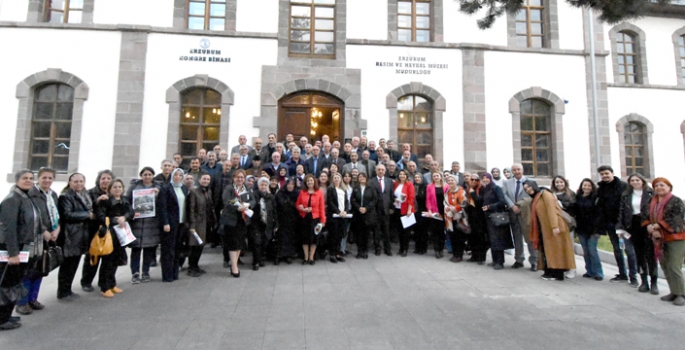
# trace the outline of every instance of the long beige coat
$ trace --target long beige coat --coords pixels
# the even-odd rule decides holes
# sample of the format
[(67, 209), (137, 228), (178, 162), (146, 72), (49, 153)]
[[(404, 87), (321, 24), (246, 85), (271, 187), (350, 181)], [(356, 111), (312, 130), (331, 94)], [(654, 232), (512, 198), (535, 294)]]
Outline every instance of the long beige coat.
[[(538, 262), (538, 266), (542, 269), (546, 268), (568, 270), (576, 268), (573, 246), (568, 225), (561, 215), (561, 209), (558, 204), (556, 197), (550, 191), (542, 191), (536, 206), (536, 214), (540, 224), (540, 232), (542, 236), (542, 247), (544, 247), (544, 255), (542, 248), (540, 251)], [(557, 236), (553, 234), (553, 228), (559, 228), (560, 232)], [(533, 216), (531, 220), (537, 220)], [(547, 263), (545, 267), (545, 259)]]

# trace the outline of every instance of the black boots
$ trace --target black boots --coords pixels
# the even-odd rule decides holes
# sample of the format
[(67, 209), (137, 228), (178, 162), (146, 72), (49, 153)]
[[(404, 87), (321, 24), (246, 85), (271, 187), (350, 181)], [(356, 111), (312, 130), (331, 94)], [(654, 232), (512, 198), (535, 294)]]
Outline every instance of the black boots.
[(650, 287), (648, 279), (648, 276), (645, 274), (641, 274), (641, 284), (638, 289), (639, 292), (644, 293), (648, 292), (650, 291)]

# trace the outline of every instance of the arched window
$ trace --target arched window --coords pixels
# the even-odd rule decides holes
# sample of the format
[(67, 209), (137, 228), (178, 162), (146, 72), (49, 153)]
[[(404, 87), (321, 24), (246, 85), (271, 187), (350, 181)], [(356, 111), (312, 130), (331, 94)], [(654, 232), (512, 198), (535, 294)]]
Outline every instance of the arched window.
[(616, 48), (618, 56), (618, 64), (619, 82), (624, 83), (634, 83), (638, 82), (637, 73), (637, 54), (635, 37), (626, 31), (621, 31), (616, 34), (616, 40), (617, 46)]
[(413, 0), (409, 1), (397, 1), (397, 28), (399, 41), (420, 42), (431, 42), (431, 5), (430, 0)]
[(685, 84), (685, 35), (681, 35), (679, 38), (678, 45), (678, 55), (680, 63), (680, 76), (681, 84)]
[(336, 0), (290, 0), (290, 19), (289, 23), (290, 27), (289, 38), (290, 36), (289, 50), (290, 56), (299, 57), (335, 58), (335, 12)]
[(398, 142), (401, 144), (407, 143), (411, 145), (412, 152), (416, 154), (418, 158), (422, 159), (425, 155), (433, 152), (433, 103), (418, 95), (406, 95), (399, 98), (397, 103), (398, 123)]
[(221, 107), (221, 94), (214, 90), (207, 88), (192, 88), (181, 93), (181, 104), (179, 152), (186, 158), (190, 158), (197, 155), (200, 148), (211, 150), (215, 145), (219, 143), (221, 116), (222, 112)]
[(545, 47), (545, 13), (544, 0), (525, 0), (522, 7), (516, 15), (516, 36), (517, 46), (522, 47), (540, 48)]
[(187, 9), (188, 13), (187, 18), (187, 28), (189, 29), (210, 30), (221, 31), (225, 30), (227, 9), (226, 0), (189, 0)]
[(551, 116), (551, 106), (541, 100), (533, 99), (529, 99), (522, 102), (520, 106), (521, 156), (521, 162), (523, 166), (524, 174), (535, 177), (552, 176), (552, 147)]
[(626, 174), (639, 173), (645, 176), (650, 176), (646, 170), (645, 153), (645, 132), (644, 127), (642, 124), (635, 122), (630, 122), (625, 125), (624, 134), (625, 160)]
[(36, 89), (34, 93), (34, 98), (31, 131), (31, 140), (29, 166), (31, 170), (37, 170), (43, 167), (51, 167), (59, 172), (67, 172), (69, 161), (69, 152), (71, 140), (72, 117), (74, 101), (74, 89), (66, 84), (53, 83), (44, 85)]

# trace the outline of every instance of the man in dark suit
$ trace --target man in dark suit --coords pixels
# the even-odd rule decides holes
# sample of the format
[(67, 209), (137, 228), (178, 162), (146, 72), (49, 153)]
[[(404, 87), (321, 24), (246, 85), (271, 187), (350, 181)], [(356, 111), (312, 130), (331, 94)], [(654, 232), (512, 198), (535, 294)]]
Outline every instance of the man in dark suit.
[(251, 156), (250, 158), (248, 146), (242, 144), (239, 148), (240, 159), (239, 164), (240, 168), (245, 170), (249, 169), (253, 166)]
[(460, 170), (460, 163), (457, 161), (453, 161), (451, 167), (450, 174), (456, 176), (458, 181), (458, 186), (463, 186), (464, 184), (464, 175)]
[(375, 170), (377, 162), (371, 159), (370, 158), (370, 154), (369, 150), (364, 150), (362, 153), (362, 158), (361, 163), (366, 167), (369, 177), (376, 177), (376, 172)]
[(404, 154), (405, 152), (409, 152), (409, 156), (411, 161), (413, 161), (418, 164), (418, 156), (411, 151), (411, 145), (408, 143), (404, 143), (402, 146), (403, 149), (399, 152), (403, 155), (404, 158)]
[(317, 179), (321, 172), (324, 167), (325, 160), (320, 156), (320, 150), (318, 146), (313, 146), (311, 152), (312, 156), (307, 160), (306, 174), (313, 174)]
[(278, 152), (274, 152), (271, 157), (272, 157), (272, 162), (268, 163), (264, 165), (263, 170), (267, 172), (270, 176), (278, 176), (279, 173), (281, 168), (285, 168), (287, 171), (287, 169), (281, 161), (281, 154)]
[(326, 166), (324, 167), (329, 167), (331, 163), (332, 164), (336, 164), (338, 167), (339, 171), (342, 171), (343, 167), (346, 163), (345, 160), (339, 157), (339, 150), (335, 148), (334, 147), (331, 151), (331, 158), (326, 162)]
[(377, 227), (374, 238), (375, 253), (378, 257), (381, 253), (381, 248), (387, 256), (392, 256), (389, 234), (389, 220), (393, 210), (394, 200), (393, 185), (393, 181), (389, 178), (385, 176), (386, 170), (385, 166), (381, 164), (376, 167), (377, 176), (369, 180), (369, 185), (375, 189), (378, 195), (377, 212)]
[(242, 146), (246, 146), (248, 149), (248, 153), (252, 151), (253, 149), (253, 147), (249, 145), (247, 145), (247, 139), (245, 135), (240, 135), (239, 138), (239, 144), (235, 146), (231, 149), (231, 153), (240, 153), (240, 149)]
[(268, 135), (268, 144), (265, 146), (261, 148), (260, 154), (262, 161), (265, 165), (272, 159), (272, 154), (277, 151), (276, 150), (276, 136), (273, 132)]

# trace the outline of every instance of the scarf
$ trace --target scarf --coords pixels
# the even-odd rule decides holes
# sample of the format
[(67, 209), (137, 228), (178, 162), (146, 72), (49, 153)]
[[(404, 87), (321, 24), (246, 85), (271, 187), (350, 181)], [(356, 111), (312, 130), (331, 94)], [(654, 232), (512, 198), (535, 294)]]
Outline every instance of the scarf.
[(93, 208), (91, 199), (87, 192), (88, 191), (82, 190), (83, 191), (79, 192), (74, 191), (78, 198), (80, 198), (85, 205), (88, 211), (92, 211)]
[[(654, 224), (664, 220), (664, 209), (666, 205), (672, 197), (672, 193), (669, 192), (665, 197), (660, 200), (658, 195), (653, 196), (650, 202), (649, 217), (650, 223)], [(655, 257), (657, 261), (661, 261), (660, 260), (661, 253), (663, 249), (664, 240), (663, 239), (665, 231), (658, 229), (659, 233), (661, 234), (661, 238), (652, 238), (654, 243)]]
[[(170, 177), (172, 185), (175, 188), (181, 188), (183, 184), (183, 179), (184, 173), (182, 169), (178, 168), (171, 173)], [(182, 180), (181, 181), (177, 183), (173, 182), (173, 179), (174, 175), (176, 172), (180, 172), (182, 176)]]
[(28, 200), (31, 204), (32, 208), (34, 223), (33, 231), (34, 235), (33, 240), (32, 247), (30, 247), (29, 254), (30, 257), (38, 256), (42, 255), (43, 249), (43, 241), (40, 230), (40, 210), (30, 198), (27, 193), (27, 192), (15, 186), (13, 191), (21, 197)]
[[(245, 192), (247, 191), (245, 186), (244, 185), (239, 189), (236, 187), (234, 187), (234, 191), (236, 196), (237, 201), (240, 203), (240, 193)], [(247, 217), (245, 211), (241, 212), (243, 221), (246, 222), (247, 222)]]
[(59, 225), (59, 212), (56, 204), (52, 196), (52, 190), (48, 189), (48, 191), (44, 191), (39, 187), (37, 187), (42, 194), (46, 197), (46, 201), (48, 212), (51, 222), (51, 229), (54, 231)]
[(502, 175), (502, 173), (499, 168), (492, 168), (491, 171), (491, 173), (495, 171), (496, 169), (498, 172), (499, 176), (495, 177), (493, 174), (493, 178), (495, 181), (499, 181), (501, 179)]
[(449, 206), (454, 206), (459, 214), (462, 212), (461, 203), (463, 200), (463, 189), (459, 186), (457, 186), (456, 191), (452, 191), (450, 188), (446, 188), (445, 191), (444, 205), (445, 209), (445, 218), (452, 218), (449, 220), (445, 220), (445, 223), (447, 230), (453, 232), (454, 230), (452, 221), (455, 220), (460, 221), (461, 217), (458, 215), (449, 211)]

